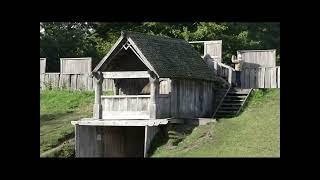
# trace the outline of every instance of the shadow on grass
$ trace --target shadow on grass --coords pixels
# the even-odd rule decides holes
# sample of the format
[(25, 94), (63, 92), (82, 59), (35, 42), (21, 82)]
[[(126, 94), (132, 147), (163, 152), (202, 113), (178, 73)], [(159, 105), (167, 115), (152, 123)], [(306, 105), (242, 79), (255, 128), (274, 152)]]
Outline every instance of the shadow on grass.
[(153, 154), (154, 154), (158, 147), (168, 144), (172, 147), (178, 146), (178, 144), (184, 140), (187, 136), (191, 134), (194, 128), (198, 126), (199, 125), (191, 124), (169, 124), (161, 128), (159, 132), (158, 132), (151, 143), (150, 148), (148, 154), (150, 158)]
[(48, 121), (55, 120), (62, 117), (66, 116), (74, 112), (72, 111), (67, 111), (69, 112), (61, 113), (56, 113), (44, 114), (40, 115), (40, 121), (46, 122)]

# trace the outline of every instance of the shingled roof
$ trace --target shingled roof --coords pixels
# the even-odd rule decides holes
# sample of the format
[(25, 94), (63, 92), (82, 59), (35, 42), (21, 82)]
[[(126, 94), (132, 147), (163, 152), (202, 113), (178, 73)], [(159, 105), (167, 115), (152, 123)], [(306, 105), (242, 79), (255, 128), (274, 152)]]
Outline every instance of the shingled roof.
[[(140, 33), (132, 32), (122, 32), (122, 35), (118, 41), (118, 45), (121, 44), (120, 42), (122, 38), (131, 39), (134, 43), (136, 48), (138, 48), (138, 52), (140, 51), (142, 55), (150, 64), (157, 75), (161, 78), (182, 78), (193, 79), (214, 80), (213, 74), (210, 70), (208, 66), (203, 60), (198, 52), (187, 42), (183, 40), (165, 37), (144, 34)], [(108, 60), (108, 56), (100, 62), (94, 70), (95, 71), (99, 70), (104, 63), (104, 62)], [(110, 51), (108, 54), (111, 55)], [(114, 47), (111, 51), (115, 49)]]

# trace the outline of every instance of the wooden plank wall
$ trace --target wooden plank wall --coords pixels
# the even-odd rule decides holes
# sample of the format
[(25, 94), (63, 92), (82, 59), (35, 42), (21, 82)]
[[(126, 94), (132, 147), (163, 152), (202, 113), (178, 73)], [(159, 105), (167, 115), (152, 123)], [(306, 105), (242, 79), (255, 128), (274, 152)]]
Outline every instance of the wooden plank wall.
[(237, 51), (237, 56), (241, 55), (242, 62), (241, 65), (241, 69), (249, 68), (266, 67), (275, 67), (276, 65), (276, 50), (239, 50), (241, 51)]
[(148, 156), (148, 152), (150, 148), (151, 143), (154, 138), (158, 132), (160, 128), (161, 127), (153, 126), (145, 126), (145, 136), (144, 151), (144, 157), (147, 157)]
[(174, 79), (176, 80), (172, 80), (171, 99), (171, 117), (184, 118), (205, 117), (209, 117), (213, 114), (214, 94), (213, 87), (214, 87), (213, 83), (208, 81), (192, 80), (180, 80)]
[(60, 72), (63, 74), (86, 74), (91, 72), (92, 60), (91, 58), (60, 58)]
[(217, 41), (212, 41), (204, 42), (204, 55), (205, 57), (208, 53), (211, 57), (212, 58), (218, 62), (221, 62), (222, 58), (222, 40), (215, 40)]
[[(110, 127), (102, 126), (82, 126), (76, 125), (75, 134), (75, 141), (76, 157), (143, 157), (144, 153), (145, 137), (145, 127), (120, 127), (114, 126)], [(149, 130), (148, 139), (148, 146), (157, 131), (150, 131), (155, 129), (153, 128)]]
[(102, 117), (105, 119), (149, 119), (150, 117), (149, 107), (150, 101), (150, 95), (127, 95), (123, 96), (102, 96), (101, 100), (103, 112), (102, 110)]
[(158, 95), (156, 99), (156, 115), (157, 119), (167, 118), (170, 117), (170, 113), (171, 105), (170, 100), (171, 96), (170, 95), (166, 95), (162, 94), (163, 95)]
[(40, 74), (42, 74), (46, 72), (46, 58), (40, 58)]
[(241, 83), (241, 88), (247, 89), (252, 88), (280, 88), (280, 66), (276, 66), (278, 67), (270, 67), (250, 68), (242, 69), (240, 77)]

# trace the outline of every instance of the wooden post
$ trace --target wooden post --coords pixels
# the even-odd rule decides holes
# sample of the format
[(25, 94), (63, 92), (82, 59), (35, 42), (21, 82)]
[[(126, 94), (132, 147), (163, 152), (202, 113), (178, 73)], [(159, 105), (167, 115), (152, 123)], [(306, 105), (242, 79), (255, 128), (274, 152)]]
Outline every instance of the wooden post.
[(218, 63), (214, 61), (213, 60), (214, 66), (214, 71), (217, 76), (218, 73)]
[(231, 85), (232, 83), (232, 69), (231, 68), (227, 69), (229, 70), (228, 77), (228, 81)]
[(96, 85), (95, 88), (95, 100), (93, 112), (93, 117), (96, 119), (102, 119), (102, 106), (101, 102), (102, 88), (103, 77), (101, 72), (97, 72), (94, 76), (94, 81)]
[(149, 72), (150, 74), (149, 83), (150, 81), (150, 104), (149, 108), (150, 112), (150, 119), (156, 119), (156, 100), (157, 96), (159, 93), (159, 81), (155, 74), (153, 72)]

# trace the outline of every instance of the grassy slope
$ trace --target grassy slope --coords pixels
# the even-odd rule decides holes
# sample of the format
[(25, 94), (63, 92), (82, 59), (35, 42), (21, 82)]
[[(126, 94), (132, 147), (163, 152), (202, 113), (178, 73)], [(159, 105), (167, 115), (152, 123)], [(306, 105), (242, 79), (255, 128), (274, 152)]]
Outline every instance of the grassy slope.
[(248, 105), (243, 112), (238, 117), (227, 119), (222, 119), (217, 122), (203, 126), (196, 127), (192, 130), (182, 131), (177, 132), (170, 127), (166, 142), (162, 142), (163, 145), (155, 149), (153, 157), (280, 157), (280, 89), (275, 90), (260, 91), (255, 91), (249, 99)]
[[(47, 91), (42, 91), (40, 95), (40, 153), (42, 153), (55, 147), (56, 147), (65, 141), (73, 137), (74, 137), (74, 128), (70, 122), (74, 120), (78, 120), (84, 117), (92, 117), (92, 107), (94, 96), (94, 92), (67, 91), (65, 90), (61, 91), (49, 90)], [(67, 144), (67, 151), (63, 148), (57, 155), (70, 156), (70, 150), (73, 144)], [(70, 142), (74, 143), (73, 141)]]

